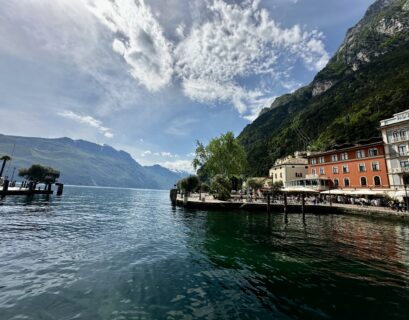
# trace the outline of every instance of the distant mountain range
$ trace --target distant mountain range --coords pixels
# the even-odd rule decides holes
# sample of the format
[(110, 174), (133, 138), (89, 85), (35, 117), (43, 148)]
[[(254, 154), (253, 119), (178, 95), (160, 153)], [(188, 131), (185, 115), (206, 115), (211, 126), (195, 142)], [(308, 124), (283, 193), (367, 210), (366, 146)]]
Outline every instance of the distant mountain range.
[(180, 179), (189, 174), (185, 172), (174, 172), (158, 165), (150, 166), (142, 166), (138, 163), (125, 151), (119, 151), (107, 145), (100, 145), (83, 140), (73, 140), (69, 138), (61, 138), (53, 139), (11, 136), (0, 134), (0, 155), (6, 154), (10, 156), (14, 147), (14, 152), (6, 173), (11, 177), (14, 167), (16, 167), (15, 177), (17, 177), (18, 168), (27, 167), (35, 163), (51, 166), (61, 171), (60, 181), (66, 184), (95, 186), (164, 189), (169, 189)]
[(335, 144), (354, 141), (380, 135), (378, 129), (380, 120), (391, 117), (395, 113), (409, 108), (409, 0), (377, 0), (370, 6), (362, 20), (355, 26), (348, 30), (345, 40), (324, 69), (318, 73), (311, 83), (291, 94), (284, 95), (276, 99), (269, 108), (265, 109), (254, 122), (248, 125), (238, 137), (239, 142), (245, 147), (248, 157), (250, 175), (259, 176), (266, 175), (269, 168), (276, 159), (298, 150), (325, 150)]

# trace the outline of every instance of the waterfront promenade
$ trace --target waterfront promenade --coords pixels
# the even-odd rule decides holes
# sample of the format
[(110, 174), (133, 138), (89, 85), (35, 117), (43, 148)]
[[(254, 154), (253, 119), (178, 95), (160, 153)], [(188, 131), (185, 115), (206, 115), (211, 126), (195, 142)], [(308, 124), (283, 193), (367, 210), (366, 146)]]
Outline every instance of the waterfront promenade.
[[(304, 213), (319, 214), (323, 215), (334, 214), (345, 214), (371, 216), (382, 218), (389, 218), (409, 221), (409, 212), (398, 212), (389, 207), (354, 204), (330, 203), (326, 202), (316, 204), (306, 201), (304, 211), (300, 202), (289, 200), (285, 209), (284, 201), (276, 200), (271, 202), (270, 207), (270, 212), (275, 213)], [(230, 201), (222, 201), (214, 199), (214, 197), (208, 194), (202, 194), (199, 200), (199, 194), (191, 194), (188, 198), (187, 203), (184, 203), (183, 198), (178, 194), (175, 205), (206, 210), (241, 210), (257, 212), (268, 212), (268, 206), (267, 201), (257, 200), (248, 201), (245, 199), (234, 199)]]

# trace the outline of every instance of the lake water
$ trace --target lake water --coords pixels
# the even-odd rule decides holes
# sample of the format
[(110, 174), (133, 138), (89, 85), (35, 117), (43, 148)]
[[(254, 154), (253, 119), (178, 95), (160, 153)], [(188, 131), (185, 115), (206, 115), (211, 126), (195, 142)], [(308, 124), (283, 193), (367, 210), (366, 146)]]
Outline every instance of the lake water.
[(365, 319), (409, 319), (409, 225), (397, 222), (388, 222), (357, 217), (307, 215), (304, 222), (301, 215), (288, 215), (288, 222), (282, 214), (271, 215), (240, 212), (203, 212), (170, 207), (168, 191), (66, 187), (63, 197), (52, 196), (49, 200), (40, 195), (30, 200), (24, 197), (7, 197), (0, 202), (0, 319), (268, 319), (349, 319), (359, 317)]

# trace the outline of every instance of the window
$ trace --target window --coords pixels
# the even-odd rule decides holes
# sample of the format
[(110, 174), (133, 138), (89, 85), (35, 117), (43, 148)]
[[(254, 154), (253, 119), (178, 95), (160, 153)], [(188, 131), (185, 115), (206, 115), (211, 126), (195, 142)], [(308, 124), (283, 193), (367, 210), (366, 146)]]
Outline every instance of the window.
[(358, 168), (359, 172), (365, 172), (366, 171), (365, 164), (361, 163), (359, 165), (358, 163)]
[(282, 173), (280, 173), (280, 178), (282, 178)]
[(342, 160), (348, 160), (348, 153), (344, 152), (346, 153), (341, 153), (340, 158)]
[(334, 186), (337, 188), (339, 185), (339, 180), (338, 179), (334, 179)]
[(349, 170), (348, 165), (343, 165), (343, 168), (342, 172), (345, 173), (349, 173)]
[(316, 164), (316, 158), (312, 158), (311, 160), (311, 164)]
[(359, 158), (363, 158), (365, 157), (365, 153), (364, 150), (358, 150), (356, 153), (356, 157)]
[(399, 134), (400, 135), (400, 139), (403, 140), (407, 139), (406, 138), (406, 131), (405, 130), (401, 130)]
[(325, 161), (324, 157), (319, 157), (319, 163), (324, 163)]
[(375, 161), (377, 162), (372, 162), (372, 171), (380, 171), (380, 167), (379, 162)]
[(378, 149), (376, 148), (373, 148), (369, 149), (369, 156), (378, 156)]
[(398, 132), (394, 131), (392, 135), (393, 137), (393, 141), (397, 141), (398, 139)]
[(334, 166), (332, 167), (332, 171), (334, 174), (338, 174), (339, 173), (338, 170), (338, 166)]
[(338, 156), (335, 154), (331, 156), (331, 161), (336, 162), (334, 161), (338, 161)]
[(361, 182), (361, 186), (366, 186), (367, 185), (367, 181), (366, 177), (361, 177), (360, 182)]
[(303, 174), (298, 172), (296, 172), (295, 175), (295, 177), (300, 178), (304, 177), (303, 176)]
[(399, 145), (398, 148), (399, 155), (402, 156), (406, 155), (406, 146), (404, 145)]
[(344, 185), (345, 187), (349, 187), (350, 184), (349, 179), (350, 178), (345, 178), (344, 181)]
[(275, 174), (275, 179), (277, 179), (277, 174)]
[(377, 186), (381, 186), (381, 181), (379, 176), (375, 176), (374, 179), (374, 185)]
[(400, 163), (401, 169), (405, 170), (405, 171), (409, 169), (409, 161), (407, 160), (403, 160), (405, 161), (400, 161)]
[(322, 175), (325, 174), (325, 171), (323, 167), (322, 167), (318, 170), (320, 170), (320, 174)]
[(316, 175), (316, 169), (312, 169), (312, 175)]

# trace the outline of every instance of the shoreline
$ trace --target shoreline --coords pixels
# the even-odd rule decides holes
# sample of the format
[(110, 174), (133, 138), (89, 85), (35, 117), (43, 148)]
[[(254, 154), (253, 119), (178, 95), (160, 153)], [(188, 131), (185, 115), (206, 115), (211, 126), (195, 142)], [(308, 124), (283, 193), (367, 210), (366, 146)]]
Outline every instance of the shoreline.
[[(305, 210), (304, 214), (327, 215), (335, 214), (342, 215), (351, 215), (377, 218), (375, 219), (380, 219), (409, 222), (409, 212), (397, 212), (387, 207), (362, 206), (345, 204), (333, 203), (332, 205), (326, 204), (305, 204)], [(224, 201), (206, 198), (206, 200), (202, 201), (195, 197), (189, 197), (187, 203), (184, 203), (182, 198), (177, 197), (175, 204), (176, 206), (202, 210), (215, 211), (241, 211), (267, 213), (268, 211), (268, 205), (264, 202), (246, 202)], [(285, 214), (284, 205), (279, 203), (270, 203), (270, 214)], [(303, 214), (301, 204), (297, 204), (289, 203), (287, 206), (287, 214)]]

